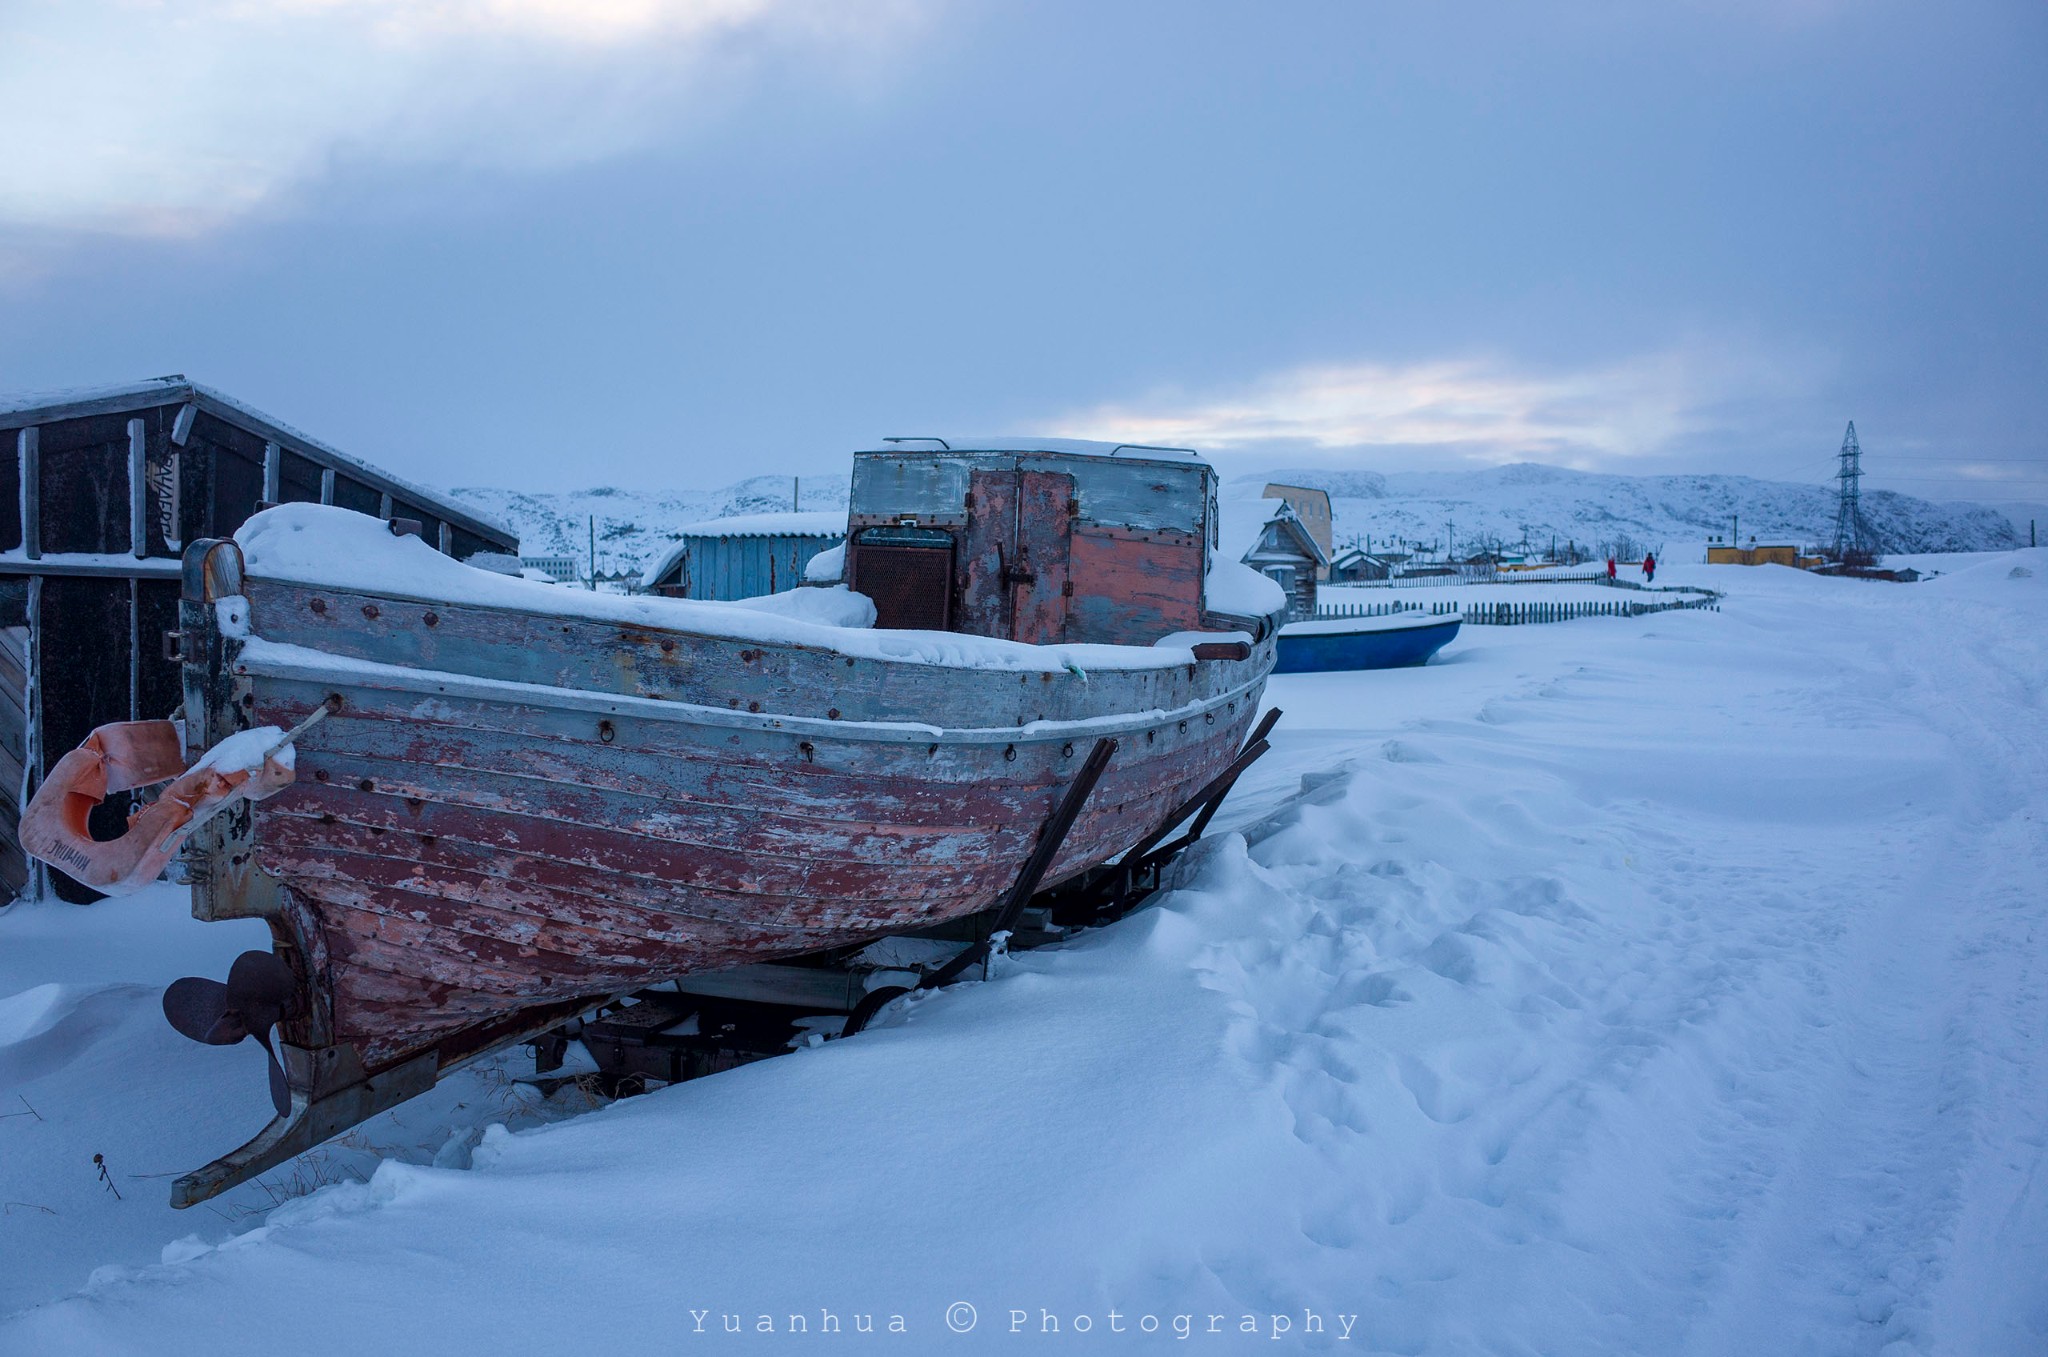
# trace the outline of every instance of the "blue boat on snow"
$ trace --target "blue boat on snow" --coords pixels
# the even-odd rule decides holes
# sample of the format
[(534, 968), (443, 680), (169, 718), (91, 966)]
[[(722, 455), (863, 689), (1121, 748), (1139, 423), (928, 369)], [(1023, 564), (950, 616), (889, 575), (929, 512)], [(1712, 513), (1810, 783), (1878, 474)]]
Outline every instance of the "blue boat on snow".
[(1459, 632), (1459, 616), (1413, 613), (1374, 617), (1336, 618), (1300, 621), (1284, 625), (1278, 634), (1275, 673), (1339, 672), (1424, 665)]

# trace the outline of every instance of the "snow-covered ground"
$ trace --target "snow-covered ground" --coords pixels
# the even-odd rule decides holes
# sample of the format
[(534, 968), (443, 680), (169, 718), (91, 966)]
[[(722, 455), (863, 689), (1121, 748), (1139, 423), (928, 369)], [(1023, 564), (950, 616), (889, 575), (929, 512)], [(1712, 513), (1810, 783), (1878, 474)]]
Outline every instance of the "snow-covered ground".
[[(260, 1189), (184, 1214), (164, 1207), (165, 1175), (237, 1143), (266, 1114), (260, 1054), (184, 1043), (156, 1015), (156, 988), (179, 974), (218, 974), (260, 929), (189, 923), (170, 891), (90, 907), (18, 906), (0, 914), (0, 1102), (25, 1097), (40, 1115), (0, 1119), (0, 1312), (0, 1353), (668, 1352), (855, 1345), (918, 1353), (987, 1348), (1444, 1353), (2039, 1353), (2048, 1350), (2048, 835), (2048, 550), (1948, 559), (1942, 579), (1911, 586), (1826, 580), (1783, 569), (1671, 565), (1659, 583), (1707, 583), (1729, 595), (1722, 611), (1467, 631), (1427, 669), (1276, 678), (1269, 693), (1288, 715), (1217, 833), (1152, 908), (1064, 947), (1006, 960), (995, 979), (916, 999), (857, 1038), (589, 1112), (534, 1103), (488, 1070), (387, 1116), (305, 1179), (368, 1172), (255, 1218)], [(104, 1152), (123, 1199), (95, 1180), (92, 1154)]]
[(580, 574), (589, 572), (593, 539), (600, 573), (639, 576), (672, 549), (686, 529), (709, 519), (792, 512), (799, 497), (804, 511), (846, 510), (851, 478), (843, 474), (797, 478), (784, 475), (758, 475), (718, 489), (673, 489), (654, 491), (604, 487), (572, 492), (538, 493), (486, 487), (456, 487), (448, 493), (511, 526), (520, 536), (522, 554), (529, 556), (564, 556), (576, 559)]

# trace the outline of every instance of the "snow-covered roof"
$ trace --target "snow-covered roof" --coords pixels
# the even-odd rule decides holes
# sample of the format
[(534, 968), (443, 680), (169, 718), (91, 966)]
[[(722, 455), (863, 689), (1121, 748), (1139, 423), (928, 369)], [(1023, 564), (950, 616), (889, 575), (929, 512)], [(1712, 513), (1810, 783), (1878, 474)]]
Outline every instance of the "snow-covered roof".
[(901, 436), (883, 439), (886, 447), (875, 451), (912, 452), (929, 451), (1021, 453), (1044, 452), (1116, 457), (1140, 460), (1204, 460), (1194, 449), (1066, 438), (1007, 435)]
[(640, 588), (650, 591), (694, 544), (707, 538), (793, 536), (844, 538), (847, 531), (847, 513), (843, 510), (795, 511), (734, 515), (687, 524), (677, 529), (680, 538), (642, 573)]
[(816, 536), (844, 536), (849, 518), (844, 510), (792, 511), (735, 515), (695, 522), (675, 530), (684, 537)]
[(1268, 524), (1277, 521), (1291, 523), (1307, 554), (1321, 564), (1327, 563), (1321, 548), (1290, 505), (1283, 499), (1240, 496), (1219, 500), (1220, 527), (1218, 555), (1233, 561), (1241, 561), (1254, 550)]
[(253, 428), (287, 448), (350, 473), (376, 489), (431, 507), (436, 514), (457, 526), (518, 541), (518, 532), (502, 521), (465, 506), (443, 494), (397, 476), (319, 440), (223, 392), (189, 380), (181, 373), (139, 381), (110, 385), (0, 394), (0, 428), (189, 401), (207, 412)]

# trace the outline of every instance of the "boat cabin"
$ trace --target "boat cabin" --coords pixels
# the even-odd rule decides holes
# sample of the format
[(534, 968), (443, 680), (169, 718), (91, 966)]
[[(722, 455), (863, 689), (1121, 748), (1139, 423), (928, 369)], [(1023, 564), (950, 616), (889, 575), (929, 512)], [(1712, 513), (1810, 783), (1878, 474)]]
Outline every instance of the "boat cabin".
[[(1207, 629), (1205, 580), (1216, 533), (1215, 471), (1191, 450), (1055, 440), (1031, 441), (906, 438), (854, 455), (845, 580), (876, 603), (879, 627), (941, 630), (1041, 644), (1084, 643), (1147, 645), (1171, 632)], [(1226, 620), (1220, 607), (1214, 627), (1253, 626), (1258, 619)]]

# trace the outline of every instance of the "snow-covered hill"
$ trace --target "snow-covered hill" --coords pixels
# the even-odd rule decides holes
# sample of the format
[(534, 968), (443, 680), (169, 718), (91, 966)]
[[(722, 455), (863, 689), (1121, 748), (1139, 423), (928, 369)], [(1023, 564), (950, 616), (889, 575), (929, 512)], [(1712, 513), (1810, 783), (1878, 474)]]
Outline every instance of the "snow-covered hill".
[[(1240, 489), (1270, 480), (1321, 488), (1331, 493), (1337, 543), (1370, 537), (1375, 546), (1397, 541), (1441, 544), (1449, 531), (1460, 548), (1492, 543), (1548, 546), (1551, 539), (1597, 545), (1623, 538), (1648, 547), (1729, 535), (1737, 519), (1742, 537), (1807, 546), (1832, 539), (1835, 499), (1830, 487), (1725, 475), (1629, 476), (1580, 472), (1538, 464), (1515, 464), (1478, 471), (1394, 473), (1285, 469), (1238, 478)], [(1887, 491), (1866, 491), (1862, 498), (1864, 516), (1882, 551), (1898, 553), (1997, 550), (2023, 543), (2007, 516), (1975, 504), (1940, 504)]]
[[(1400, 541), (1441, 544), (1448, 529), (1462, 546), (1523, 541), (1546, 548), (1552, 538), (1596, 547), (1622, 539), (1652, 547), (1728, 534), (1738, 516), (1742, 537), (1808, 546), (1831, 539), (1835, 508), (1828, 487), (1725, 475), (1631, 476), (1585, 473), (1537, 464), (1517, 464), (1473, 472), (1403, 473), (1285, 469), (1236, 478), (1235, 492), (1255, 494), (1267, 480), (1319, 487), (1331, 492), (1338, 544), (1370, 538), (1375, 546)], [(541, 495), (497, 488), (461, 487), (451, 493), (515, 526), (528, 555), (568, 555), (587, 563), (590, 520), (595, 519), (599, 569), (605, 573), (638, 572), (664, 552), (684, 525), (712, 518), (791, 509), (793, 478), (763, 474), (714, 490), (639, 491), (607, 487)], [(2006, 515), (1975, 504), (1939, 504), (1883, 490), (1863, 495), (1864, 514), (1884, 551), (1895, 553), (1996, 550), (2021, 545), (2025, 538)], [(809, 510), (844, 509), (849, 496), (847, 476), (803, 478), (800, 507)]]
[(566, 493), (540, 494), (486, 487), (457, 487), (449, 493), (499, 518), (520, 533), (523, 554), (535, 556), (572, 556), (587, 570), (591, 524), (594, 518), (599, 571), (640, 573), (676, 540), (683, 526), (709, 519), (792, 509), (792, 495), (800, 489), (803, 510), (845, 509), (850, 482), (846, 476), (803, 477), (800, 484), (791, 476), (761, 475), (714, 490), (681, 489), (646, 491), (604, 487)]

